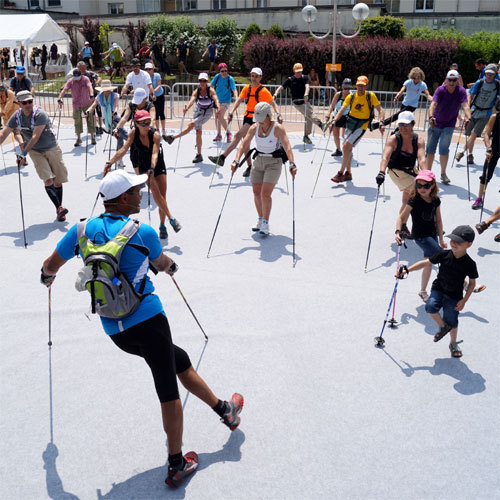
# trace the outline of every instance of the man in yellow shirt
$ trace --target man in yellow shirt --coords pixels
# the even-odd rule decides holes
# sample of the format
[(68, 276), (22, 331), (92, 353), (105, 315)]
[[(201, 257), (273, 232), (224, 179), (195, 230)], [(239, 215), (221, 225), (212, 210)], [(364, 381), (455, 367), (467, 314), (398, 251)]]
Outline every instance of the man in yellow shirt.
[[(342, 117), (346, 109), (350, 106), (350, 111), (347, 117), (345, 140), (343, 146), (343, 155), (341, 169), (331, 180), (336, 183), (352, 180), (351, 167), (353, 146), (356, 146), (366, 131), (372, 120), (373, 109), (377, 110), (380, 123), (384, 118), (384, 111), (378, 99), (374, 93), (365, 89), (369, 81), (366, 76), (359, 76), (356, 82), (356, 92), (348, 95), (344, 101), (342, 106), (334, 118), (334, 123)], [(379, 130), (383, 135), (385, 126), (381, 125)]]

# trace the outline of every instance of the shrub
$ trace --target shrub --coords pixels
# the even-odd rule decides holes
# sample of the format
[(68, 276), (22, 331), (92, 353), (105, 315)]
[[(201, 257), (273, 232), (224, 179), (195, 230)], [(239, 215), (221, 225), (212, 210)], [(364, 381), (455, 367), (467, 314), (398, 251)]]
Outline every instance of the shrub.
[(396, 39), (400, 39), (405, 37), (406, 29), (403, 19), (391, 16), (375, 16), (362, 21), (360, 35), (361, 39), (368, 37), (379, 36), (390, 37)]
[(435, 30), (428, 26), (423, 26), (421, 27), (415, 27), (411, 29), (408, 33), (408, 38), (423, 40), (441, 39), (458, 41), (465, 36), (463, 33), (453, 29)]
[(85, 40), (89, 42), (90, 47), (93, 49), (94, 53), (93, 60), (94, 66), (99, 66), (101, 63), (101, 57), (102, 49), (101, 42), (99, 37), (100, 29), (99, 21), (97, 18), (95, 22), (93, 22), (91, 17), (85, 16), (83, 18), (81, 32)]
[(265, 36), (274, 36), (275, 38), (284, 39), (285, 35), (283, 30), (280, 25), (276, 24), (274, 24), (266, 31)]
[[(220, 60), (227, 62), (229, 61), (232, 54), (240, 39), (240, 35), (239, 35), (236, 22), (227, 16), (222, 16), (212, 20), (208, 21), (205, 29), (208, 39), (214, 38), (219, 46), (218, 52), (221, 57)], [(208, 45), (209, 41), (204, 45)]]
[(99, 32), (99, 40), (100, 40), (103, 51), (107, 51), (109, 48), (109, 35), (113, 33), (114, 31), (110, 29), (110, 26), (106, 23), (102, 23), (104, 24), (100, 25)]
[(245, 70), (244, 58), (242, 48), (245, 42), (250, 39), (253, 35), (257, 35), (261, 36), (263, 32), (259, 26), (255, 23), (250, 23), (247, 27), (240, 40), (238, 46), (238, 60), (241, 72)]
[(191, 50), (199, 50), (201, 43), (201, 38), (199, 29), (193, 22), (191, 18), (183, 15), (175, 17), (161, 14), (151, 18), (146, 27), (146, 38), (149, 44), (154, 44), (158, 36), (162, 36), (163, 40), (163, 44), (168, 53), (175, 54), (177, 45), (182, 36), (189, 46)]

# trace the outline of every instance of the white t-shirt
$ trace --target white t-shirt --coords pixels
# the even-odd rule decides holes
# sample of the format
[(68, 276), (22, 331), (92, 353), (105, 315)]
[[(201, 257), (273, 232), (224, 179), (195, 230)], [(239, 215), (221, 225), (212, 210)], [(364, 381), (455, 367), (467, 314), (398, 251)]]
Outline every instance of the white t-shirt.
[(150, 90), (148, 86), (150, 84), (152, 84), (151, 78), (147, 72), (140, 70), (139, 74), (136, 75), (133, 71), (128, 74), (126, 79), (126, 83), (133, 86), (134, 92), (138, 88), (143, 88), (148, 96), (150, 94)]
[(408, 79), (403, 84), (406, 88), (406, 94), (403, 100), (403, 105), (410, 106), (416, 108), (418, 107), (419, 97), (420, 99), (420, 94), (428, 88), (425, 82), (419, 81), (416, 85), (412, 79)]

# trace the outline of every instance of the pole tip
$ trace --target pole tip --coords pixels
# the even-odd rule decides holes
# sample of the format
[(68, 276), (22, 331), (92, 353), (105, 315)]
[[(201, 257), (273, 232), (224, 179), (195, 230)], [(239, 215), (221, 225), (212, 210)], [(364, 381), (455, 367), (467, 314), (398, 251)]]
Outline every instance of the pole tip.
[(52, 341), (48, 341), (48, 346), (51, 347), (52, 345)]

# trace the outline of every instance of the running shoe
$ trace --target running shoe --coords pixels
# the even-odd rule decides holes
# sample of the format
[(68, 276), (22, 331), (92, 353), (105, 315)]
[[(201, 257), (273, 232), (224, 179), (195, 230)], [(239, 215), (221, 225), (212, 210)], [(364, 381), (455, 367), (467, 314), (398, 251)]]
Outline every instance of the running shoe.
[(232, 140), (232, 134), (231, 132), (227, 132), (227, 142), (231, 142)]
[(184, 455), (185, 463), (181, 469), (172, 468), (170, 465), (168, 468), (168, 474), (165, 482), (168, 486), (176, 488), (181, 485), (184, 478), (195, 471), (198, 466), (199, 461), (198, 456), (195, 451), (190, 451)]
[(310, 138), (306, 135), (303, 138), (303, 143), (306, 144), (312, 144), (312, 142)]
[(331, 179), (333, 182), (338, 183), (343, 182), (344, 178), (344, 174), (340, 171), (338, 171), (336, 175), (332, 178)]
[(213, 140), (213, 142), (218, 142), (222, 140), (222, 136), (219, 134), (217, 134)]
[(65, 208), (61, 206), (60, 205), (57, 209), (57, 220), (60, 221), (65, 221), (66, 219), (65, 215), (68, 213), (68, 209)]
[(474, 163), (474, 158), (473, 154), (468, 154), (467, 159), (467, 161), (469, 164)]
[(203, 157), (199, 152), (195, 157), (192, 162), (194, 163), (198, 163), (203, 162)]
[(176, 233), (180, 231), (182, 227), (174, 217), (173, 216), (169, 218), (169, 222), (172, 227)]
[(483, 203), (482, 198), (478, 197), (474, 202), (472, 206), (472, 209), (475, 210), (481, 209), (483, 207)]
[(343, 176), (342, 179), (342, 181), (352, 181), (352, 175), (350, 171), (346, 171)]
[(259, 233), (262, 235), (269, 235), (269, 222), (263, 220), (260, 228)]
[(172, 135), (164, 135), (163, 137), (164, 139), (169, 145), (173, 143), (174, 141), (174, 136)]
[(257, 223), (252, 227), (252, 231), (256, 232), (259, 231), (260, 231), (262, 223), (262, 218), (258, 218)]
[(81, 139), (77, 139), (75, 143), (74, 144), (75, 147), (77, 147), (81, 145), (82, 144), (82, 140)]
[(337, 149), (334, 153), (331, 154), (331, 156), (336, 157), (341, 157), (343, 154), (341, 150)]
[(162, 239), (167, 239), (168, 237), (167, 229), (166, 228), (165, 224), (160, 224), (159, 229), (159, 238)]
[(457, 161), (457, 162), (461, 160), (464, 156), (464, 152), (457, 152), (457, 155), (456, 153), (455, 157)]
[(222, 416), (221, 421), (222, 422), (229, 427), (232, 432), (237, 428), (240, 423), (240, 419), (239, 415), (243, 409), (244, 401), (243, 396), (237, 393), (234, 393), (231, 399), (228, 403), (229, 410)]
[(95, 139), (95, 138), (91, 140), (91, 144), (94, 145), (98, 144), (97, 143)]
[(166, 139), (170, 136), (167, 136), (166, 132), (165, 134), (165, 131), (162, 132), (162, 137), (164, 141), (168, 142), (168, 139)]
[(447, 185), (450, 184), (451, 181), (450, 180), (446, 174), (446, 173), (442, 174), (441, 175), (441, 179), (442, 183)]
[(224, 165), (225, 158), (224, 155), (219, 155), (221, 156), (209, 156), (208, 159), (213, 163), (217, 165), (222, 166)]

